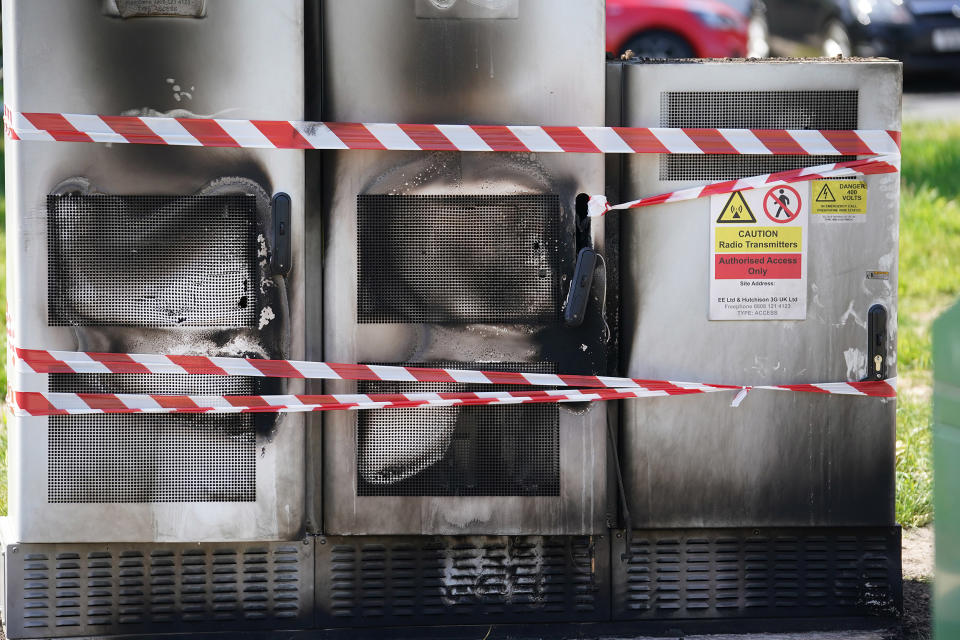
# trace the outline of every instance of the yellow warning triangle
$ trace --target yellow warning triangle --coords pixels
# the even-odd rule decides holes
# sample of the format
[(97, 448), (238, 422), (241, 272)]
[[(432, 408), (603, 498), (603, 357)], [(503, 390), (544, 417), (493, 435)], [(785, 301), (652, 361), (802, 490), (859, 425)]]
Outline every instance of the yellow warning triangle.
[(835, 202), (836, 200), (830, 188), (828, 183), (824, 183), (823, 187), (819, 193), (816, 198), (816, 202)]
[(743, 224), (756, 223), (757, 221), (741, 192), (733, 193), (721, 212), (716, 222), (721, 223)]

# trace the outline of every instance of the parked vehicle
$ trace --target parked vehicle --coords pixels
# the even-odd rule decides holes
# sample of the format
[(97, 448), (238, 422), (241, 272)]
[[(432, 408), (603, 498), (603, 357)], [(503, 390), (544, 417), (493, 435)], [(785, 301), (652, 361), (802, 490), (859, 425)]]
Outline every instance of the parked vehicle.
[(725, 57), (744, 57), (747, 53), (749, 25), (749, 17), (736, 9), (718, 0), (606, 0), (607, 31), (606, 36), (607, 51), (619, 55), (630, 49), (637, 57), (654, 58)]
[(830, 56), (883, 56), (902, 60), (907, 71), (960, 70), (960, 0), (765, 0), (771, 50), (774, 55), (795, 56), (821, 55)]
[(720, 0), (748, 18), (749, 22), (748, 33), (747, 57), (756, 58), (763, 58), (769, 56), (768, 30), (766, 16), (766, 8), (763, 0)]

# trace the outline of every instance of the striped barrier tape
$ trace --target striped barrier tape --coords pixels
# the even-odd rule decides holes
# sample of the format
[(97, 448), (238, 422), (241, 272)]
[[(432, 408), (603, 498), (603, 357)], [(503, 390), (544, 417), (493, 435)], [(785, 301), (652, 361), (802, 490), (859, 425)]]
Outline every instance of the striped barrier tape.
[[(632, 127), (569, 127), (339, 123), (34, 113), (16, 113), (4, 106), (4, 124), (13, 140), (87, 142), (286, 149), (524, 152), (732, 154), (773, 155), (868, 155), (872, 157), (698, 186), (611, 206), (603, 196), (592, 196), (588, 207), (591, 217), (610, 211), (644, 207), (767, 186), (830, 177), (892, 173), (899, 171), (900, 132), (880, 130), (846, 131), (640, 128)], [(76, 373), (229, 375), (294, 378), (405, 381), (584, 387), (576, 390), (429, 394), (369, 394), (337, 396), (193, 396), (14, 392), (16, 411), (23, 416), (86, 413), (171, 412), (275, 412), (550, 402), (579, 402), (739, 390), (733, 404), (737, 406), (752, 388), (878, 397), (895, 397), (895, 380), (749, 387), (611, 377), (420, 368), (218, 357), (70, 352), (14, 349), (17, 370), (36, 373)]]
[(699, 186), (692, 187), (611, 206), (605, 196), (591, 196), (588, 203), (588, 215), (592, 217), (604, 216), (610, 210), (624, 210), (669, 203), (693, 200), (704, 197), (748, 190), (764, 186), (769, 187), (786, 184), (838, 177), (895, 173), (899, 171), (900, 155), (888, 154), (857, 160), (827, 164), (734, 180), (721, 181)]
[(806, 385), (737, 386), (653, 381), (645, 388), (505, 391), (493, 392), (454, 392), (374, 394), (213, 396), (203, 395), (125, 394), (14, 392), (16, 415), (33, 416), (145, 413), (271, 413), (398, 408), (419, 408), (445, 406), (484, 406), (509, 404), (586, 402), (701, 394), (728, 391), (739, 391), (733, 405), (737, 407), (747, 392), (759, 389), (877, 397), (895, 397), (896, 380), (891, 379), (884, 381)]
[(719, 154), (782, 155), (877, 155), (900, 154), (900, 132), (884, 130), (816, 130), (622, 127), (359, 123), (128, 116), (110, 116), (55, 113), (20, 113), (5, 108), (4, 118), (9, 136), (15, 140), (36, 141), (125, 143), (188, 146), (290, 149), (517, 152)]
[(724, 129), (608, 127), (571, 127), (313, 122), (93, 115), (13, 112), (4, 106), (4, 120), (8, 136), (15, 140), (121, 143), (285, 149), (363, 149), (372, 150), (624, 153), (744, 154), (765, 155), (868, 155), (872, 157), (696, 186), (611, 206), (604, 195), (591, 196), (588, 206), (589, 216), (598, 217), (612, 210), (623, 210), (695, 199), (756, 188), (835, 177), (899, 172), (900, 132), (884, 130), (843, 130)]
[(896, 380), (786, 385), (742, 386), (603, 376), (592, 376), (373, 365), (365, 365), (226, 357), (189, 356), (53, 351), (16, 348), (18, 371), (33, 373), (172, 374), (267, 377), (380, 381), (503, 384), (530, 386), (581, 387), (572, 389), (512, 391), (386, 394), (214, 396), (204, 395), (60, 393), (14, 392), (16, 409), (20, 415), (36, 416), (69, 414), (151, 412), (156, 413), (195, 412), (291, 412), (440, 406), (576, 402), (584, 402), (739, 391), (733, 404), (738, 405), (748, 391), (755, 389), (893, 398), (896, 394)]
[[(36, 350), (16, 347), (16, 370), (27, 373), (164, 374), (265, 377), (307, 379), (483, 384), (624, 389), (636, 388), (680, 394), (704, 387), (732, 390), (743, 389), (742, 385), (719, 385), (623, 377), (492, 371), (461, 369), (411, 367), (392, 365), (373, 365), (188, 355), (158, 355)], [(877, 382), (851, 382), (768, 387), (785, 390), (868, 395), (881, 395), (894, 391)]]

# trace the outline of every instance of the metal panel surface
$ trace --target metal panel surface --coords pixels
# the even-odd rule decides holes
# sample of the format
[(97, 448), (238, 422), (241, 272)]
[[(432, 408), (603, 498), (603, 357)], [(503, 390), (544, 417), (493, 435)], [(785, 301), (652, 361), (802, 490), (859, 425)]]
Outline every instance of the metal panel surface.
[[(304, 354), (303, 213), (304, 175), (302, 152), (80, 143), (18, 142), (6, 145), (8, 293), (10, 325), (21, 347), (83, 351), (220, 355), (303, 358)], [(124, 20), (92, 0), (3, 0), (5, 102), (14, 111), (117, 115), (160, 115), (270, 119), (302, 118), (304, 105), (302, 1), (208, 0), (200, 18), (142, 17)], [(284, 415), (257, 431), (255, 502), (48, 503), (49, 421), (45, 418), (15, 418), (10, 425), (10, 505), (12, 542), (59, 542), (284, 539), (300, 537), (304, 524), (304, 418)], [(76, 290), (66, 300), (83, 304), (97, 322), (85, 323), (83, 313), (57, 316), (64, 291), (48, 291), (51, 275), (56, 286), (71, 284), (49, 270), (48, 238), (66, 252), (55, 265), (96, 252), (93, 200), (117, 204), (149, 197), (155, 203), (213, 202), (219, 198), (251, 200), (255, 210), (245, 209), (240, 242), (251, 255), (244, 269), (256, 268), (257, 301), (248, 297), (245, 310), (236, 274), (226, 276), (231, 286), (215, 275), (228, 261), (201, 228), (177, 245), (177, 234), (191, 229), (170, 207), (116, 209), (99, 231), (112, 234), (105, 245), (151, 257), (139, 281), (102, 272), (121, 265), (99, 261), (80, 270), (98, 276), (99, 292)], [(272, 273), (267, 264), (272, 245), (270, 195), (282, 191), (292, 196), (292, 269), (287, 276)], [(48, 226), (47, 198), (59, 203), (76, 196), (86, 204), (72, 213), (84, 232), (57, 235), (57, 214)], [(231, 297), (229, 313), (202, 314), (189, 321), (183, 312), (190, 301), (208, 301), (226, 293)], [(10, 378), (11, 386), (27, 391), (47, 391), (47, 376), (17, 373)], [(116, 222), (138, 211), (151, 219), (142, 225)], [(303, 383), (292, 381), (281, 386), (284, 393), (299, 393)], [(195, 298), (177, 287), (200, 287)], [(219, 265), (199, 268), (215, 256)], [(164, 242), (173, 244), (166, 253), (157, 250)], [(111, 285), (125, 290), (110, 296)]]
[[(360, 496), (558, 496), (560, 491), (559, 446), (559, 407), (555, 404), (522, 404), (497, 407), (435, 407), (428, 410), (406, 409), (365, 410), (358, 417), (357, 463), (359, 475), (357, 489)], [(407, 382), (361, 382), (360, 393), (402, 393), (498, 391), (512, 391), (524, 387), (516, 385), (480, 385)], [(516, 371), (552, 374), (556, 370), (548, 363), (535, 364), (509, 363), (480, 363), (486, 371)], [(457, 368), (457, 363), (432, 363), (444, 368)]]
[[(540, 125), (603, 124), (603, 8), (601, 3), (558, 3), (547, 0), (523, 0), (517, 18), (475, 19), (418, 16), (416, 2), (337, 0), (323, 4), (323, 106), (316, 119), (351, 122), (536, 124)], [(317, 359), (344, 362), (488, 362), (553, 363), (561, 373), (600, 373), (608, 371), (599, 286), (594, 288), (586, 323), (577, 329), (565, 329), (553, 320), (488, 315), (460, 324), (433, 317), (402, 323), (371, 322), (357, 306), (360, 283), (358, 199), (402, 196), (426, 203), (478, 197), (478, 201), (556, 199), (557, 247), (548, 247), (545, 238), (530, 238), (528, 262), (540, 264), (537, 251), (554, 250), (546, 268), (560, 274), (560, 305), (573, 272), (578, 247), (574, 205), (577, 194), (602, 192), (604, 158), (561, 154), (350, 151), (324, 153), (322, 205), (324, 248), (324, 344), (310, 353)], [(559, 408), (560, 495), (556, 497), (418, 496), (357, 496), (357, 416), (349, 413), (323, 415), (323, 531), (333, 534), (570, 534), (601, 531), (606, 523), (606, 408), (599, 406)], [(448, 287), (490, 286), (476, 281), (480, 265), (493, 254), (514, 255), (505, 247), (484, 246), (484, 224), (479, 222), (463, 242), (456, 268), (466, 274)], [(392, 276), (409, 279), (408, 296), (427, 289), (418, 265), (398, 265)], [(602, 224), (582, 232), (599, 251), (605, 249)], [(510, 309), (534, 309), (527, 291), (520, 290)], [(337, 382), (323, 386), (329, 392), (353, 392), (355, 384)], [(449, 294), (458, 300), (482, 299), (467, 290)], [(507, 242), (525, 238), (523, 229), (510, 227)], [(506, 230), (498, 229), (487, 241), (496, 244)], [(378, 46), (356, 48), (358, 38)], [(448, 206), (442, 215), (455, 215), (458, 207)], [(385, 220), (381, 236), (394, 233)], [(549, 50), (549, 65), (537, 62)], [(525, 263), (522, 273), (534, 276)]]
[(609, 617), (609, 537), (603, 535), (568, 537), (517, 536), (505, 537), (481, 536), (439, 537), (435, 536), (321, 537), (317, 545), (317, 624), (321, 627), (395, 627), (406, 626), (606, 621)]
[(6, 546), (6, 594), (4, 617), (8, 639), (124, 635), (153, 636), (160, 633), (305, 629), (313, 625), (314, 544), (309, 540), (279, 543), (165, 544), (27, 544)]
[[(861, 380), (867, 375), (867, 313), (873, 304), (882, 304), (888, 311), (885, 350), (888, 376), (895, 376), (899, 175), (868, 176), (868, 208), (865, 224), (810, 223), (808, 240), (808, 312), (804, 321), (708, 321), (708, 298), (711, 218), (709, 198), (621, 213), (622, 345), (624, 373), (634, 377), (754, 385)], [(753, 391), (739, 408), (731, 408), (728, 394), (643, 400), (624, 404), (621, 458), (633, 527), (886, 526), (893, 525), (895, 400)], [(858, 92), (857, 128), (899, 130), (901, 78), (899, 63), (884, 61), (842, 63), (797, 61), (707, 62), (684, 64), (623, 64), (623, 125), (658, 126), (663, 120), (663, 92), (733, 92), (749, 106), (756, 92)], [(660, 179), (661, 158), (654, 155), (627, 158), (622, 200), (675, 190), (698, 182)], [(733, 118), (708, 99), (704, 105), (721, 126)], [(738, 124), (750, 125), (751, 112), (746, 110)], [(868, 277), (871, 270), (886, 273), (882, 280)]]
[(786, 618), (818, 618), (827, 626), (831, 617), (897, 619), (902, 608), (902, 585), (900, 559), (900, 528), (871, 528), (739, 529), (635, 530), (628, 542), (625, 530), (614, 533), (612, 553), (614, 620), (656, 620), (660, 621)]

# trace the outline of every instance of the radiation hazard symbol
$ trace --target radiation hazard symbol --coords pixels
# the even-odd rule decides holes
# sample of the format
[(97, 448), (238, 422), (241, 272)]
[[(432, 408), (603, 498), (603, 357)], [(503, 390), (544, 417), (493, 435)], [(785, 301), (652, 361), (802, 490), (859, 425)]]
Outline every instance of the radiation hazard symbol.
[(818, 180), (812, 182), (812, 200), (811, 213), (817, 216), (822, 216), (821, 221), (863, 221), (867, 212), (867, 183), (863, 180)]
[(718, 223), (745, 224), (756, 223), (757, 220), (741, 192), (734, 192), (725, 205), (716, 221)]

